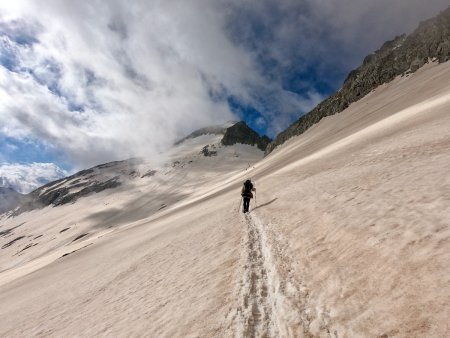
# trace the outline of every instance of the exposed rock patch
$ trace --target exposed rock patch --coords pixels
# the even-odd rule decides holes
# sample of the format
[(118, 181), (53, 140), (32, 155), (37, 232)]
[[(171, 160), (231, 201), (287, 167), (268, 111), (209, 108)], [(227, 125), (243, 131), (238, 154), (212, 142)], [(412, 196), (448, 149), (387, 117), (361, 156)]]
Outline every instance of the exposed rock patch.
[(20, 236), (18, 237), (13, 240), (2, 246), (2, 249), (4, 249), (12, 245), (17, 241), (21, 240), (21, 239), (25, 238), (24, 236)]
[(8, 237), (13, 234), (12, 231), (13, 230), (19, 227), (24, 224), (26, 223), (24, 222), (14, 227), (1, 231), (0, 232), (0, 237)]
[(63, 254), (60, 258), (66, 257), (67, 256), (71, 254), (81, 250), (93, 244), (91, 243), (83, 247), (67, 253)]
[(112, 189), (118, 187), (122, 184), (122, 177), (125, 179), (140, 177), (139, 173), (134, 167), (136, 160), (132, 160), (118, 161), (102, 164), (92, 168), (81, 171), (75, 174), (49, 183), (35, 190), (23, 198), (18, 209), (13, 212), (11, 216), (15, 216), (23, 212), (41, 208), (51, 205), (57, 206), (76, 202), (79, 198), (108, 189)]
[(38, 245), (38, 243), (31, 243), (27, 245), (22, 249), (15, 254), (19, 254), (28, 249), (34, 246)]
[(157, 172), (156, 170), (151, 170), (147, 171), (143, 176), (140, 177), (142, 178), (146, 177), (150, 177), (154, 176)]
[(88, 235), (90, 233), (84, 233), (86, 234), (82, 234), (76, 237), (72, 242), (74, 242)]
[(215, 145), (207, 145), (203, 147), (200, 153), (207, 157), (217, 156), (217, 151), (215, 150), (211, 150), (209, 149), (214, 149), (216, 148)]

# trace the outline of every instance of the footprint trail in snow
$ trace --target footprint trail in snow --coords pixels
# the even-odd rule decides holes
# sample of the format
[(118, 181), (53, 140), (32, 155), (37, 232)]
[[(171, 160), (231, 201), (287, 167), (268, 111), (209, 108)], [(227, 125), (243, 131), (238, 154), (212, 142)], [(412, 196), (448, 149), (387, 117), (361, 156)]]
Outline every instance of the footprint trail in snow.
[[(278, 273), (277, 268), (272, 256), (272, 251), (263, 225), (254, 212), (244, 215), (246, 230), (246, 239), (243, 247), (244, 273), (239, 292), (241, 303), (234, 320), (237, 320), (235, 336), (244, 337), (285, 337), (310, 336), (305, 331), (301, 322), (302, 313), (285, 295), (286, 285)], [(293, 290), (294, 294), (301, 295), (297, 290)]]

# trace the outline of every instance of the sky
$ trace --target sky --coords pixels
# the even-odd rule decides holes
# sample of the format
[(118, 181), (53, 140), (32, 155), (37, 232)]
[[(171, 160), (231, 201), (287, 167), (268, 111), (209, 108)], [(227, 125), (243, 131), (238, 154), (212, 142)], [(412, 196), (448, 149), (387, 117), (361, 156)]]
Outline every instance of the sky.
[(290, 0), (227, 1), (113, 0), (72, 1), (68, 0), (16, 0), (0, 2), (0, 186), (8, 186), (25, 193), (48, 181), (97, 164), (139, 156), (148, 157), (162, 151), (195, 129), (232, 120), (244, 120), (259, 133), (273, 137), (338, 89), (349, 72), (360, 65), (364, 57), (397, 35), (411, 32), (420, 21), (434, 16), (448, 6), (448, 0)]

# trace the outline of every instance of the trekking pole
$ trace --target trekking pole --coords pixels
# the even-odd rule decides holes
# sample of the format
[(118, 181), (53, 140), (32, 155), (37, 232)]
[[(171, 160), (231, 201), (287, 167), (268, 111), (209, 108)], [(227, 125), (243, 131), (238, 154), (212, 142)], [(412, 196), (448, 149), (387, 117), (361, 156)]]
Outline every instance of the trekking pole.
[(254, 182), (255, 192), (255, 208), (257, 208), (257, 195), (256, 186), (256, 182)]

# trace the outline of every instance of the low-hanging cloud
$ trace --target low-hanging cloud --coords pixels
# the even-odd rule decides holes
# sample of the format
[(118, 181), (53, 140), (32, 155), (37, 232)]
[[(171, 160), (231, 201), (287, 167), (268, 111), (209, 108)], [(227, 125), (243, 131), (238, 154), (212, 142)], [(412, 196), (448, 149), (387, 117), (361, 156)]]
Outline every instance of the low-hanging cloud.
[(323, 99), (326, 91), (336, 89), (344, 74), (357, 65), (362, 56), (375, 49), (383, 41), (413, 28), (419, 20), (433, 15), (449, 4), (444, 1), (392, 0), (274, 1), (147, 1), (123, 1), (87, 2), (52, 0), (41, 2), (26, 0), (0, 3), (1, 56), (0, 79), (0, 133), (13, 138), (32, 137), (62, 151), (73, 166), (80, 168), (112, 160), (135, 156), (148, 156), (162, 150), (178, 138), (196, 128), (237, 118), (226, 100), (231, 96), (244, 105), (253, 107), (261, 113), (258, 124), (265, 127), (272, 136)]
[[(202, 20), (198, 20), (197, 8), (180, 4), (136, 2), (127, 8), (122, 2), (82, 4), (72, 2), (48, 1), (42, 6), (31, 1), (3, 8), (2, 25), (29, 32), (28, 22), (35, 28), (35, 41), (23, 43), (14, 38), (21, 33), (3, 35), (4, 50), (10, 51), (7, 66), (1, 68), (0, 81), (2, 102), (0, 114), (5, 122), (1, 131), (13, 137), (29, 135), (63, 148), (69, 158), (80, 167), (117, 158), (152, 154), (169, 145), (174, 139), (196, 127), (236, 118), (224, 100), (211, 100), (210, 85), (244, 93), (243, 73), (252, 74), (250, 58), (233, 47), (215, 22), (215, 15), (206, 13)], [(212, 48), (211, 44), (217, 44), (217, 48)]]
[(58, 179), (67, 175), (68, 173), (53, 163), (30, 163), (28, 164), (0, 164), (0, 187), (6, 187), (11, 188), (18, 192), (25, 194), (30, 192), (48, 182)]

